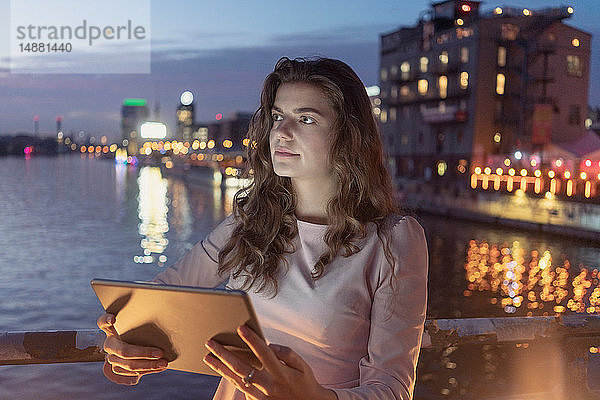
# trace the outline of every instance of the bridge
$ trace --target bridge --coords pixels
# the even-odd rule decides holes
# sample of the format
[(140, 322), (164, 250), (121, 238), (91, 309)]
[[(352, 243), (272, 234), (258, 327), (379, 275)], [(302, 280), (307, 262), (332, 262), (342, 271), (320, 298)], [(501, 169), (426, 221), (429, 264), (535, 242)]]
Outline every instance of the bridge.
[[(576, 399), (600, 399), (600, 391), (590, 388), (590, 372), (600, 367), (600, 316), (584, 314), (570, 314), (557, 317), (520, 317), (441, 319), (427, 320), (422, 342), (422, 349), (429, 349), (451, 351), (461, 346), (477, 344), (482, 345), (503, 345), (511, 347), (526, 348), (530, 345), (539, 345), (556, 355), (563, 367), (553, 375), (554, 379), (545, 383), (548, 389), (546, 393), (537, 393), (535, 398)], [(103, 332), (97, 329), (84, 329), (75, 331), (60, 331), (8, 332), (0, 333), (0, 365), (20, 365), (89, 362), (104, 362), (104, 353), (102, 347), (105, 336)], [(493, 397), (497, 399), (523, 399), (531, 397)], [(552, 368), (552, 363), (549, 358), (547, 368)], [(483, 371), (473, 371), (472, 374), (483, 374)]]

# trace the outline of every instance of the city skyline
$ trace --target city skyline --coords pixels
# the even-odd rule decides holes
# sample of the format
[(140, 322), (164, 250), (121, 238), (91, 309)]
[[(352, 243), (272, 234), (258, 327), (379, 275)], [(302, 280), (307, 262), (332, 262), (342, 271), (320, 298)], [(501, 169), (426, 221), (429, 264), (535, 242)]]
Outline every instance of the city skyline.
[[(171, 132), (175, 131), (175, 111), (181, 91), (190, 90), (196, 95), (196, 121), (211, 121), (218, 112), (226, 116), (235, 111), (247, 112), (256, 110), (262, 82), (280, 56), (311, 56), (318, 55), (343, 59), (354, 68), (366, 85), (378, 84), (380, 35), (416, 22), (421, 12), (429, 9), (430, 2), (420, 0), (406, 5), (396, 1), (383, 1), (374, 6), (358, 1), (350, 4), (334, 1), (324, 4), (311, 1), (303, 3), (303, 10), (292, 7), (293, 3), (263, 2), (253, 7), (228, 4), (214, 6), (182, 1), (168, 2), (152, 2), (152, 74), (79, 75), (11, 74), (7, 67), (6, 43), (0, 45), (0, 135), (33, 131), (34, 115), (40, 116), (39, 128), (42, 135), (54, 134), (55, 116), (62, 116), (64, 132), (83, 130), (115, 139), (120, 136), (120, 110), (123, 99), (127, 97), (147, 98), (150, 110), (154, 112), (156, 101), (160, 103), (160, 119), (167, 123)], [(535, 0), (537, 1), (485, 2), (481, 5), (484, 11), (500, 6), (524, 7), (525, 3), (532, 9), (573, 5), (575, 13), (566, 23), (593, 35), (591, 63), (589, 106), (600, 105), (600, 53), (598, 49), (600, 29), (595, 22), (600, 13), (591, 0), (566, 3)], [(0, 15), (0, 26), (5, 27), (4, 37), (8, 36), (8, 12)], [(0, 9), (7, 9), (9, 0), (0, 0)]]

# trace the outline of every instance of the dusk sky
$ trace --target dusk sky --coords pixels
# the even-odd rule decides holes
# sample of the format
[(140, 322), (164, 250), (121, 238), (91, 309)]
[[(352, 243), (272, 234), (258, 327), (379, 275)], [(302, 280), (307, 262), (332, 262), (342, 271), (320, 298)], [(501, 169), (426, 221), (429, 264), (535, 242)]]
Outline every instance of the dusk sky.
[[(156, 100), (160, 102), (161, 117), (174, 131), (174, 116), (180, 92), (190, 90), (195, 94), (196, 122), (213, 120), (217, 112), (226, 115), (236, 111), (253, 112), (258, 105), (259, 92), (264, 78), (272, 69), (278, 58), (319, 55), (341, 59), (354, 68), (367, 86), (378, 84), (379, 35), (392, 31), (403, 25), (415, 25), (421, 12), (429, 8), (430, 1), (379, 0), (227, 1), (218, 2), (173, 0), (151, 0), (151, 74), (17, 74), (9, 72), (9, 47), (10, 0), (0, 0), (0, 135), (33, 131), (33, 116), (39, 114), (41, 135), (54, 134), (56, 115), (62, 116), (64, 132), (84, 130), (94, 135), (107, 135), (111, 140), (120, 137), (120, 109), (123, 99), (129, 97), (147, 98), (153, 110)], [(571, 2), (530, 0), (528, 1), (484, 2), (481, 7), (485, 11), (498, 6), (528, 7), (534, 9), (572, 5), (576, 12), (566, 23), (593, 35), (589, 105), (600, 106), (600, 0), (584, 0)]]

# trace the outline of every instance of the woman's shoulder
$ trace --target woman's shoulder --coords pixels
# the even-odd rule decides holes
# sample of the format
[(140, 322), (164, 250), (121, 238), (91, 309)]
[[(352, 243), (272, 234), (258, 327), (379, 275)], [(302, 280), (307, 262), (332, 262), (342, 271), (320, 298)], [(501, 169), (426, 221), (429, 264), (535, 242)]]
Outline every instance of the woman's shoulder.
[(208, 242), (214, 244), (217, 249), (223, 246), (227, 240), (232, 234), (236, 226), (239, 222), (232, 213), (231, 213), (213, 227), (205, 237), (204, 242)]
[(425, 235), (425, 230), (415, 217), (408, 215), (399, 215), (395, 214), (389, 216), (386, 221), (388, 227), (390, 248), (392, 252), (403, 260), (411, 260), (420, 259), (424, 256), (426, 257), (428, 252), (427, 247), (427, 243)]
[(405, 214), (390, 214), (384, 222), (384, 229), (391, 232), (394, 237), (399, 236), (407, 238), (417, 238), (424, 237), (424, 230), (422, 226), (415, 217)]

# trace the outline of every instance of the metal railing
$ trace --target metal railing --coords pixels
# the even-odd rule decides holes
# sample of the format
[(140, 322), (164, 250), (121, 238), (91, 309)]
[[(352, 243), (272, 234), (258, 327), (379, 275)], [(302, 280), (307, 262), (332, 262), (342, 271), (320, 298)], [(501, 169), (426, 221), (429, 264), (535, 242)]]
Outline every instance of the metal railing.
[[(559, 346), (562, 350), (562, 361), (566, 367), (558, 382), (554, 382), (553, 394), (559, 398), (580, 399), (599, 399), (600, 395), (599, 391), (591, 391), (588, 386), (588, 363), (591, 353), (596, 352), (600, 343), (600, 316), (581, 314), (573, 314), (557, 317), (510, 317), (488, 318), (443, 319), (426, 320), (422, 344), (423, 349), (445, 349), (449, 347), (471, 344), (494, 344), (527, 343), (543, 341)], [(75, 331), (0, 332), (0, 365), (16, 365), (91, 362), (105, 361), (102, 346), (105, 336), (102, 331), (95, 329), (84, 329)]]

